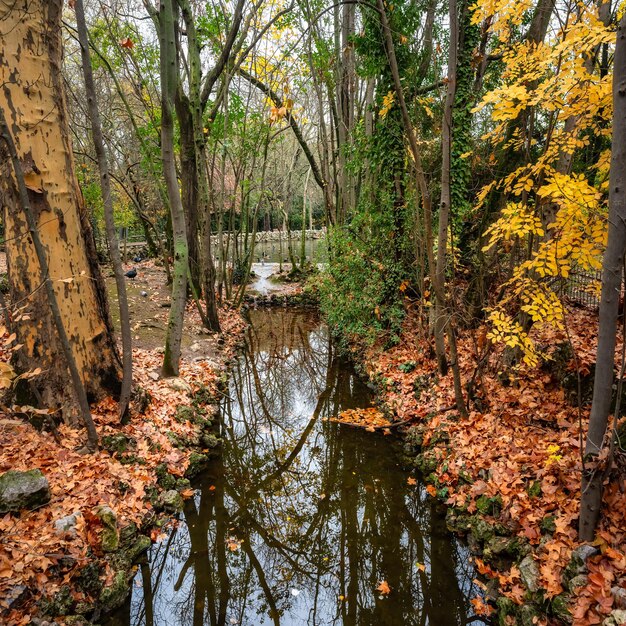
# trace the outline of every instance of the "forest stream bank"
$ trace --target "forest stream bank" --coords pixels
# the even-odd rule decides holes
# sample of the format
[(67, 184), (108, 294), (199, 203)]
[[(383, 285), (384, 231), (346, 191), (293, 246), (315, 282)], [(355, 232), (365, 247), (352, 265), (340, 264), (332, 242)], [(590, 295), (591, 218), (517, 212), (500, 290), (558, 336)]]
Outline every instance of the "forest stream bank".
[[(619, 484), (613, 483), (607, 489), (601, 526), (595, 544), (581, 544), (576, 537), (580, 494), (580, 433), (588, 417), (597, 325), (597, 319), (586, 309), (572, 309), (569, 333), (575, 352), (571, 350), (566, 334), (547, 331), (534, 337), (551, 356), (541, 368), (505, 368), (504, 351), (484, 341), (485, 328), (459, 336), (460, 369), (469, 399), (468, 417), (461, 417), (456, 409), (452, 373), (439, 377), (430, 342), (422, 333), (417, 308), (407, 304), (407, 314), (398, 343), (391, 347), (379, 343), (366, 349), (357, 341), (352, 343), (353, 354), (361, 369), (375, 384), (386, 413), (404, 424), (404, 461), (414, 466), (426, 480), (428, 493), (448, 506), (447, 527), (468, 539), (477, 571), (485, 576), (484, 597), (473, 600), (476, 613), (495, 617), (499, 624), (601, 624), (615, 626), (626, 623), (626, 557), (623, 551), (626, 528), (626, 511)], [(581, 369), (582, 406), (579, 412), (574, 354)], [(623, 462), (619, 449), (615, 463)]]

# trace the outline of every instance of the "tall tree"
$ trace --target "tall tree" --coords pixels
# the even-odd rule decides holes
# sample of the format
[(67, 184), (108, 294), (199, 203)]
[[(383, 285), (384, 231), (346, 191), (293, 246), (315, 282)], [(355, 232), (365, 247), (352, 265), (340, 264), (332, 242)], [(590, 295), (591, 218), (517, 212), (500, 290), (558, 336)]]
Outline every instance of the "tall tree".
[(115, 276), (119, 305), (123, 355), (123, 376), (120, 400), (120, 420), (125, 419), (129, 403), (132, 383), (132, 342), (129, 312), (125, 280), (119, 248), (119, 243), (115, 226), (109, 167), (102, 130), (91, 63), (88, 35), (83, 4), (83, 0), (76, 0), (75, 7), (78, 34), (81, 50), (82, 66), (86, 91), (89, 117), (91, 122), (92, 134), (98, 165), (103, 202), (109, 253)]
[[(6, 114), (8, 127), (14, 138), (17, 157), (27, 190), (28, 200), (46, 259), (47, 275), (58, 303), (60, 318), (89, 399), (95, 399), (107, 393), (119, 393), (120, 365), (116, 351), (103, 279), (98, 268), (91, 227), (76, 180), (68, 128), (61, 70), (62, 47), (61, 32), (62, 0), (25, 0), (11, 1), (1, 0), (2, 25), (0, 36), (0, 107)], [(27, 220), (18, 185), (4, 142), (0, 163), (0, 200), (3, 208), (11, 301), (27, 306), (28, 313), (14, 322), (14, 330), (22, 347), (17, 353), (17, 364), (24, 369), (42, 368), (43, 372), (34, 382), (47, 406), (60, 406), (67, 420), (75, 419), (77, 400), (69, 369), (59, 364), (66, 362), (62, 339), (57, 329), (40, 273), (41, 267), (33, 239), (33, 229)]]
[(613, 90), (613, 125), (609, 196), (608, 244), (603, 259), (601, 300), (599, 314), (599, 331), (592, 405), (584, 456), (585, 462), (583, 473), (581, 505), (579, 524), (579, 535), (582, 540), (589, 541), (593, 539), (600, 513), (604, 481), (606, 477), (605, 467), (601, 462), (602, 452), (606, 450), (605, 439), (613, 395), (614, 369), (617, 323), (626, 249), (626, 15), (624, 13), (618, 26), (614, 63)]

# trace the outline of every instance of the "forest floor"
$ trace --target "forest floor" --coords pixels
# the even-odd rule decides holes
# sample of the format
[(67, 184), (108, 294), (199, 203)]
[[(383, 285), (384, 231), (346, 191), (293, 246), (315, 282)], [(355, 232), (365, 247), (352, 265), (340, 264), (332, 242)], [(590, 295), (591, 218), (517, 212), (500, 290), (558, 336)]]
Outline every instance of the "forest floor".
[[(475, 558), (478, 571), (495, 581), (488, 587), (499, 586), (499, 624), (531, 623), (626, 624), (626, 496), (623, 490), (624, 453), (618, 449), (615, 461), (622, 478), (612, 480), (605, 490), (602, 520), (593, 546), (581, 548), (577, 536), (581, 475), (581, 431), (586, 432), (597, 337), (597, 314), (584, 309), (571, 309), (568, 318), (568, 330), (576, 356), (568, 348), (568, 334), (545, 330), (534, 338), (552, 358), (542, 367), (506, 370), (502, 348), (489, 347), (485, 329), (462, 333), (458, 343), (463, 382), (472, 382), (474, 398), (467, 418), (459, 418), (455, 409), (452, 373), (438, 377), (430, 343), (424, 338), (418, 310), (409, 304), (400, 343), (388, 351), (376, 345), (358, 355), (371, 378), (378, 383), (385, 406), (400, 420), (414, 423), (407, 433), (407, 446), (420, 468), (429, 482), (428, 491), (451, 507), (449, 518), (460, 530), (471, 530), (470, 544), (482, 558)], [(576, 366), (583, 372), (583, 408), (578, 411)], [(474, 609), (488, 615), (494, 609), (477, 598)], [(586, 565), (572, 555), (590, 555)]]
[[(59, 424), (56, 435), (48, 430), (36, 430), (27, 418), (33, 416), (27, 407), (6, 407), (0, 416), (0, 474), (8, 470), (40, 469), (50, 484), (51, 500), (38, 509), (0, 517), (0, 624), (27, 624), (37, 615), (68, 615), (88, 612), (94, 601), (111, 608), (126, 594), (132, 559), (128, 557), (163, 536), (159, 525), (170, 516), (157, 516), (156, 510), (172, 512), (180, 502), (163, 500), (164, 493), (175, 487), (184, 499), (194, 495), (186, 478), (201, 467), (216, 440), (209, 430), (229, 363), (246, 326), (238, 312), (225, 309), (219, 311), (223, 334), (217, 337), (205, 334), (193, 302), (189, 305), (186, 317), (180, 378), (164, 380), (159, 377), (169, 300), (163, 269), (147, 261), (137, 266), (138, 274), (134, 281), (128, 281), (133, 337), (134, 385), (146, 391), (136, 399), (129, 424), (120, 427), (116, 403), (110, 397), (91, 407), (102, 446), (95, 454), (81, 455), (76, 451), (83, 441), (84, 433)], [(126, 547), (126, 556), (104, 544), (108, 525), (98, 507), (112, 508), (120, 548)], [(108, 278), (111, 312), (117, 309), (112, 280)], [(75, 515), (67, 524), (59, 520)], [(141, 406), (141, 397), (150, 399)], [(91, 577), (84, 576), (91, 566)]]

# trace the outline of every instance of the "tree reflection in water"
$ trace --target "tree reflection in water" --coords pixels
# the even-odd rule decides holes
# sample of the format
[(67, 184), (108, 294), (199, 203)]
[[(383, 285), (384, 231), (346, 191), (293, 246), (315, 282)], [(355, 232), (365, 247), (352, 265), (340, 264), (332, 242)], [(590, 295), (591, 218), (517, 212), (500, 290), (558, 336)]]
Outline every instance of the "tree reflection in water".
[[(470, 599), (477, 595), (467, 551), (447, 533), (443, 520), (422, 488), (407, 485), (407, 474), (397, 465), (392, 443), (384, 437), (341, 426), (320, 419), (348, 408), (367, 406), (371, 401), (369, 391), (335, 352), (326, 327), (310, 312), (288, 310), (252, 312), (247, 348), (232, 371), (229, 393), (222, 406), (222, 450), (198, 485), (196, 498), (187, 501), (182, 524), (167, 540), (153, 548), (149, 562), (139, 570), (131, 599), (117, 620), (127, 624), (294, 625), (342, 624), (347, 626), (454, 625), (481, 623), (471, 615)], [(385, 579), (393, 591), (388, 597), (381, 597), (375, 588)]]

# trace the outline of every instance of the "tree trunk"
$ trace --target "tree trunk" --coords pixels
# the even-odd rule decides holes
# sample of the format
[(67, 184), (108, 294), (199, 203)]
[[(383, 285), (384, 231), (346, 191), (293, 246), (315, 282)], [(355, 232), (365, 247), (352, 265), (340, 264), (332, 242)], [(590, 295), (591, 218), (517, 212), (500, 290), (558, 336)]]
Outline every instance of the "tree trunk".
[(613, 92), (613, 128), (609, 194), (609, 213), (608, 244), (603, 258), (602, 289), (599, 317), (599, 333), (592, 405), (585, 450), (585, 465), (583, 472), (579, 533), (581, 540), (588, 541), (592, 540), (599, 519), (605, 473), (600, 458), (604, 443), (613, 394), (614, 370), (614, 361), (619, 303), (626, 242), (626, 14), (621, 19), (618, 29), (614, 61)]
[(82, 64), (90, 119), (95, 150), (97, 156), (103, 202), (109, 252), (114, 271), (118, 295), (123, 354), (123, 375), (119, 406), (120, 421), (123, 421), (126, 417), (130, 399), (132, 382), (132, 342), (129, 311), (124, 273), (120, 256), (119, 243), (116, 233), (108, 163), (97, 102), (89, 48), (88, 36), (83, 4), (83, 0), (76, 0), (75, 7), (78, 34), (81, 48)]
[(168, 323), (162, 372), (163, 376), (178, 376), (187, 287), (188, 257), (188, 248), (185, 219), (178, 183), (175, 163), (174, 144), (173, 102), (177, 83), (178, 66), (175, 39), (175, 18), (174, 0), (162, 0), (160, 4), (159, 17), (159, 29), (161, 64), (162, 119), (161, 124), (161, 146), (163, 169), (170, 207), (174, 244), (174, 273), (172, 287), (171, 305)]
[[(94, 400), (108, 393), (118, 393), (120, 385), (120, 364), (116, 351), (104, 284), (97, 262), (92, 231), (75, 176), (61, 75), (61, 0), (21, 0), (15, 1), (0, 0), (0, 13), (3, 17), (0, 40), (0, 106), (6, 113), (9, 129), (13, 136), (28, 192), (28, 198), (47, 259), (48, 271), (59, 307), (60, 316), (89, 399)], [(59, 365), (65, 361), (63, 347), (52, 316), (45, 289), (41, 289), (40, 265), (21, 204), (18, 186), (5, 147), (0, 162), (0, 196), (5, 220), (7, 261), (12, 302), (26, 304), (29, 315), (15, 322), (15, 330), (23, 346), (17, 353), (18, 366), (25, 370), (41, 367), (44, 373), (33, 381), (40, 391), (44, 404), (51, 407), (62, 406), (64, 417), (71, 421), (76, 415), (76, 401), (68, 368)]]

